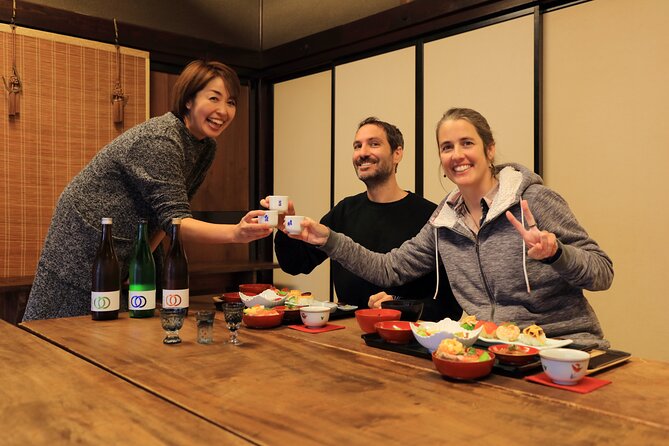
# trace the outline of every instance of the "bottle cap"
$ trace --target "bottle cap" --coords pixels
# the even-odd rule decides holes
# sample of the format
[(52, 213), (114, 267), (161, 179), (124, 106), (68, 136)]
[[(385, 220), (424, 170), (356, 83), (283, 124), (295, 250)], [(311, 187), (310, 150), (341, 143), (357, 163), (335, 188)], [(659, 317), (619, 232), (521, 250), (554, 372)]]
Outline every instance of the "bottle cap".
[(172, 218), (172, 223), (173, 225), (180, 224), (181, 224), (181, 220), (183, 219), (179, 218)]
[(103, 217), (101, 222), (103, 225), (106, 224), (112, 224), (112, 218), (107, 217)]

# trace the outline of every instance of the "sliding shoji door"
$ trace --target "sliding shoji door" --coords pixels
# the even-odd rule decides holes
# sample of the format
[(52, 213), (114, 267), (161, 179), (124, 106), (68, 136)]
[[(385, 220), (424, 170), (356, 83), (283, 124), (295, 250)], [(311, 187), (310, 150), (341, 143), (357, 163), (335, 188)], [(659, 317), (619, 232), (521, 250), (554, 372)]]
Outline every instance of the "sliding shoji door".
[(446, 110), (452, 107), (474, 108), (487, 118), (496, 140), (496, 164), (513, 161), (533, 169), (534, 159), (533, 140), (534, 136), (533, 51), (533, 17), (528, 15), (424, 44), (424, 189), (426, 198), (439, 203), (453, 187), (452, 183), (443, 176), (439, 163), (435, 133), (436, 124)]
[[(296, 212), (318, 220), (330, 210), (331, 122), (331, 72), (328, 71), (276, 84), (274, 90), (274, 194), (287, 195), (295, 202)], [(274, 273), (274, 284), (278, 286), (311, 291), (318, 300), (328, 300), (330, 295), (329, 260), (327, 260), (308, 275), (291, 276), (277, 269)]]
[(669, 334), (666, 318), (669, 307), (664, 279), (669, 269), (669, 242), (665, 235), (669, 213), (666, 179), (669, 162), (669, 126), (666, 122), (666, 107), (669, 102), (667, 83), (669, 67), (669, 34), (666, 29), (669, 2), (661, 0), (596, 0), (548, 13), (544, 16), (545, 34), (544, 149), (545, 181), (564, 196), (582, 224), (612, 258), (616, 275), (611, 290), (587, 294), (600, 319), (607, 337), (614, 347), (645, 357), (669, 360), (669, 351), (665, 342)]

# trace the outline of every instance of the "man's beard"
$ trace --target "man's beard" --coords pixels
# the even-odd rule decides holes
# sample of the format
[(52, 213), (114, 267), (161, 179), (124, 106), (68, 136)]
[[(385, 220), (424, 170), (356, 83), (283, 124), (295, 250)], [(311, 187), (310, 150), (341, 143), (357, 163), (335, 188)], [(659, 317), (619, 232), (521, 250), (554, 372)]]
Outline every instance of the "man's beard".
[(376, 172), (370, 175), (361, 177), (356, 167), (356, 173), (358, 177), (368, 188), (372, 187), (377, 186), (386, 182), (391, 176), (393, 167), (386, 169), (381, 165), (377, 162), (377, 168)]

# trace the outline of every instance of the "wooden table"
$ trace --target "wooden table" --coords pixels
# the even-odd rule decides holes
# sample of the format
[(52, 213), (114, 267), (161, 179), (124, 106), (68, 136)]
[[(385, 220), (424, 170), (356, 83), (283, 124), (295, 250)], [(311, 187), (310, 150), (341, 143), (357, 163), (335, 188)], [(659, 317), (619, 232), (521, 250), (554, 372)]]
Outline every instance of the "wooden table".
[(195, 414), (189, 413), (170, 402), (113, 375), (88, 362), (3, 321), (0, 321), (0, 426), (2, 444), (28, 445), (39, 444), (140, 444), (144, 445), (185, 444), (202, 444), (215, 441), (219, 444), (249, 444), (248, 442)]
[(180, 333), (185, 342), (174, 347), (161, 344), (163, 335), (158, 319), (130, 320), (124, 315), (117, 321), (95, 322), (86, 317), (26, 322), (23, 327), (125, 379), (249, 440), (262, 444), (390, 444), (413, 442), (428, 444), (452, 444), (456, 442), (576, 444), (665, 444), (669, 429), (669, 363), (634, 359), (627, 365), (598, 375), (614, 383), (592, 393), (584, 395), (496, 375), (474, 382), (455, 382), (442, 379), (429, 360), (367, 347), (360, 338), (361, 333), (354, 320), (334, 321), (347, 329), (314, 335), (295, 331), (285, 327), (269, 330), (242, 329), (240, 335), (244, 345), (236, 347), (223, 343), (228, 334), (219, 312), (215, 329), (215, 344), (205, 346), (195, 343), (196, 329), (192, 314)]

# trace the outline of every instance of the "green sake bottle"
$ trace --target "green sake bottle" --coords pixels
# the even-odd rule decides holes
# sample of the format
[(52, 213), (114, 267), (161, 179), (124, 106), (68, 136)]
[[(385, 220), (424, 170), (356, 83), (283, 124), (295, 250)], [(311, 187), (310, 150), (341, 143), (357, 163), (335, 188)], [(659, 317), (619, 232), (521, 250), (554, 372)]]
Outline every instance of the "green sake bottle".
[(156, 305), (156, 280), (155, 265), (148, 239), (147, 219), (140, 219), (138, 225), (137, 236), (134, 247), (133, 254), (129, 266), (129, 287), (128, 302), (129, 316), (132, 318), (145, 318), (154, 316)]

